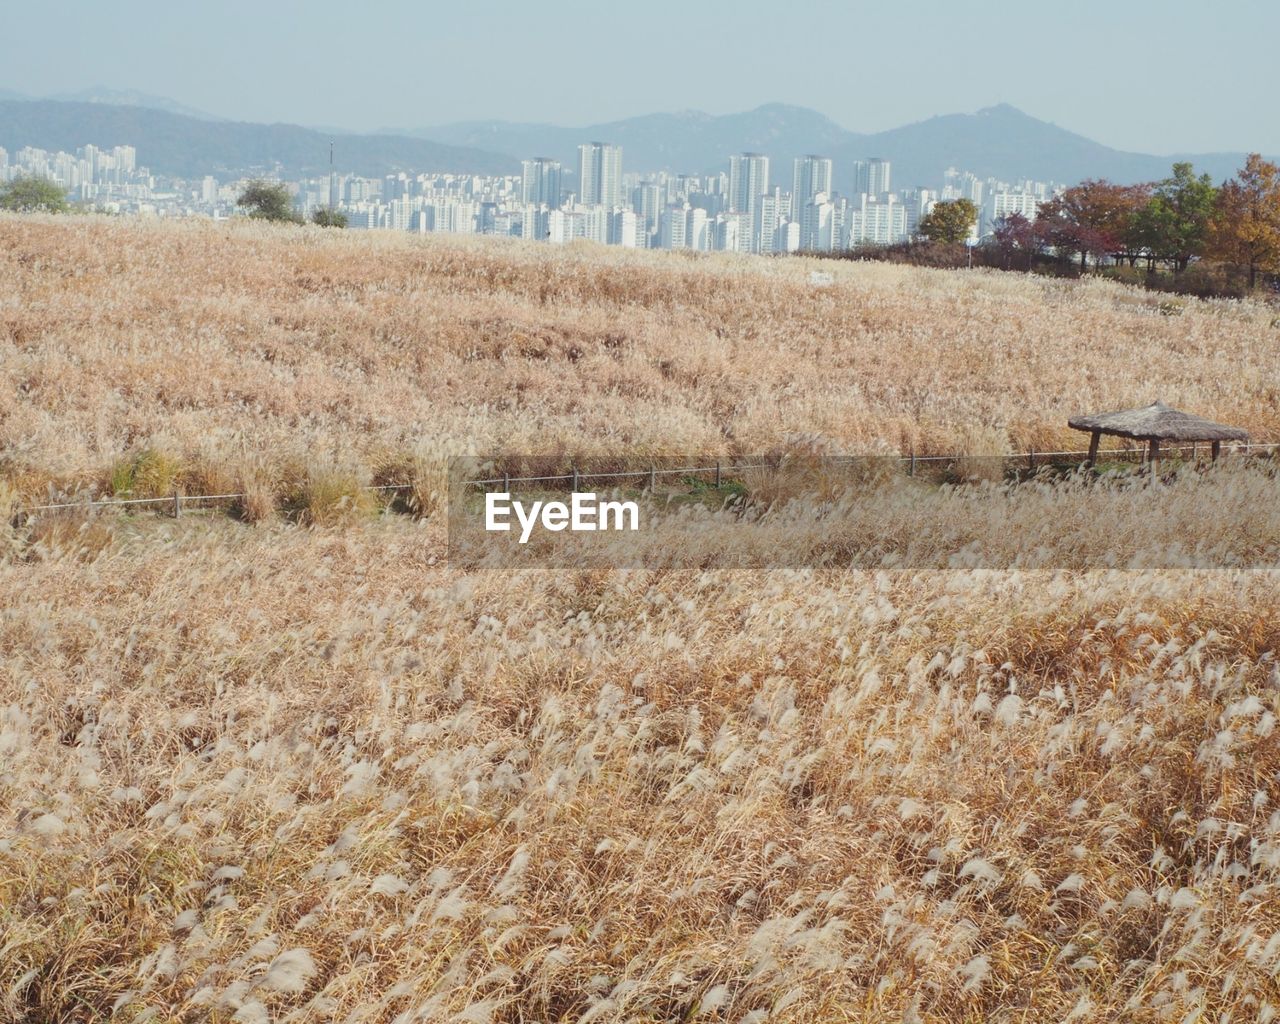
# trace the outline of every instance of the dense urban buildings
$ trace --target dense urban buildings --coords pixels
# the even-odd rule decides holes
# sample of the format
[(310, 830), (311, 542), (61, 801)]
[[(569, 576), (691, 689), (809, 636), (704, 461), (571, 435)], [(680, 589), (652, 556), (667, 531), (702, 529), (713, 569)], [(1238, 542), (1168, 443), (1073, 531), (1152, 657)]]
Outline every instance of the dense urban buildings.
[[(1003, 182), (948, 167), (935, 182), (893, 191), (891, 161), (871, 156), (843, 170), (828, 157), (810, 153), (794, 160), (790, 183), (771, 181), (769, 156), (751, 151), (728, 156), (723, 172), (695, 174), (625, 172), (622, 147), (595, 140), (579, 146), (576, 170), (547, 155), (525, 159), (518, 177), (405, 172), (376, 179), (335, 172), (320, 178), (288, 183), (299, 212), (306, 216), (323, 207), (342, 211), (352, 228), (513, 236), (558, 244), (581, 239), (622, 246), (752, 253), (837, 250), (899, 242), (914, 236), (920, 221), (937, 201), (967, 198), (981, 210), (973, 238), (988, 235), (998, 220), (1015, 213), (1031, 218), (1056, 189), (1052, 182)], [(244, 181), (221, 181), (210, 175), (190, 181), (155, 175), (138, 163), (134, 147), (119, 144), (108, 151), (88, 144), (73, 154), (24, 147), (11, 156), (0, 148), (0, 182), (22, 175), (40, 175), (61, 184), (75, 202), (107, 211), (165, 216), (233, 217)]]

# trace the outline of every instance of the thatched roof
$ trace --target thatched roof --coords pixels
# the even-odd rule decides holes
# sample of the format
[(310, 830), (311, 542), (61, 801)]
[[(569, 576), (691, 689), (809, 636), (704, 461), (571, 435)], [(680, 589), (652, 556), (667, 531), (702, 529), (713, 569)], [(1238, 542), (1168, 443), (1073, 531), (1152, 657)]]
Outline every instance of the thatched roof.
[(1164, 440), (1182, 442), (1227, 440), (1248, 440), (1248, 433), (1243, 429), (1216, 423), (1188, 413), (1173, 409), (1158, 401), (1147, 407), (1071, 418), (1068, 422), (1069, 427), (1079, 430), (1146, 440)]

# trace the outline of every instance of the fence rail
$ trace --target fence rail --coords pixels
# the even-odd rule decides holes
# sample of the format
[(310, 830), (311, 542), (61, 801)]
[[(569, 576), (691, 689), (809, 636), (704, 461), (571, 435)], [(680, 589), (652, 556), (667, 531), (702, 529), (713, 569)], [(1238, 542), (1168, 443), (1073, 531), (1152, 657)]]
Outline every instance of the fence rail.
[[(492, 477), (463, 481), (461, 486), (470, 487), (539, 483), (569, 483), (576, 489), (581, 481), (596, 480), (648, 479), (652, 488), (660, 477), (714, 473), (717, 487), (721, 484), (723, 475), (777, 467), (769, 463), (740, 463), (727, 459), (707, 465), (659, 468), (655, 465), (645, 469), (604, 472), (592, 472), (573, 469), (567, 473), (553, 475)], [(14, 514), (20, 517), (42, 512), (78, 510), (91, 512), (103, 509), (157, 506), (170, 508), (177, 517), (186, 506), (209, 502), (239, 500), (248, 496), (244, 491), (220, 494), (196, 495), (177, 493), (162, 497), (85, 499), (19, 507)], [(1090, 453), (1086, 450), (1058, 451), (1030, 451), (995, 456), (939, 455), (920, 455), (882, 456), (908, 466), (912, 474), (916, 465), (953, 462), (969, 458), (999, 458), (1006, 462), (1025, 461), (1033, 470), (1038, 459), (1072, 458), (1085, 459)], [(1279, 450), (1280, 443), (1239, 445), (1234, 451), (1246, 456)], [(1099, 458), (1126, 455), (1144, 456), (1148, 449), (1144, 447), (1101, 450), (1097, 454)], [(373, 492), (398, 492), (412, 489), (416, 484), (363, 485), (359, 490)], [(1198, 452), (1199, 445), (1187, 444), (1165, 447), (1163, 452)], [(882, 458), (877, 456), (835, 458), (852, 464), (862, 458)]]
[[(662, 476), (710, 473), (722, 474), (777, 467), (767, 463), (739, 463), (731, 460), (710, 465), (667, 468), (652, 467), (647, 469), (591, 472), (574, 469), (567, 473), (535, 476), (508, 475), (465, 481), (465, 486), (486, 486), (528, 483), (577, 483), (584, 480), (646, 478), (653, 480)], [(972, 458), (1000, 459), (1006, 462), (1025, 462), (1033, 469), (1039, 459), (1070, 458), (1084, 460), (1091, 454), (1086, 449), (1066, 451), (1038, 451), (1033, 449), (1026, 452), (987, 456), (977, 456), (957, 454), (942, 455), (854, 456), (832, 458), (836, 462), (845, 461), (851, 464), (862, 459), (884, 458), (891, 459), (913, 468), (917, 464), (946, 463)], [(1133, 448), (1103, 449), (1096, 453), (1097, 458), (1131, 455), (1146, 456), (1149, 448), (1142, 446)], [(1244, 456), (1280, 449), (1280, 443), (1241, 445), (1236, 450)], [(1161, 448), (1162, 453), (1188, 452), (1194, 455), (1208, 450), (1208, 442), (1202, 446), (1195, 444), (1172, 445)]]

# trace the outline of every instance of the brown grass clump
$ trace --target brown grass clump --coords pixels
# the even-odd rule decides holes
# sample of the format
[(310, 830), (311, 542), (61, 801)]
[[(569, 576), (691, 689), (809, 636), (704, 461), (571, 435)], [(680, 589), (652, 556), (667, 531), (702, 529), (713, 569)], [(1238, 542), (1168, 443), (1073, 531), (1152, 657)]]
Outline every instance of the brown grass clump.
[(284, 503), (303, 525), (318, 526), (352, 522), (372, 514), (377, 509), (377, 500), (357, 470), (335, 465), (311, 464), (303, 469), (297, 481), (286, 493)]
[(72, 510), (68, 510), (40, 516), (24, 530), (17, 549), (24, 551), (29, 559), (40, 561), (68, 557), (91, 562), (103, 553), (112, 544), (115, 534), (110, 523), (101, 517)]
[(164, 451), (153, 448), (144, 448), (119, 460), (112, 466), (103, 490), (106, 494), (119, 498), (154, 498), (172, 495), (178, 489), (183, 470), (181, 462)]
[(443, 450), (422, 447), (415, 451), (391, 454), (377, 460), (371, 485), (384, 489), (383, 495), (390, 507), (423, 517), (429, 517), (445, 510), (450, 488), (450, 471), (449, 458)]

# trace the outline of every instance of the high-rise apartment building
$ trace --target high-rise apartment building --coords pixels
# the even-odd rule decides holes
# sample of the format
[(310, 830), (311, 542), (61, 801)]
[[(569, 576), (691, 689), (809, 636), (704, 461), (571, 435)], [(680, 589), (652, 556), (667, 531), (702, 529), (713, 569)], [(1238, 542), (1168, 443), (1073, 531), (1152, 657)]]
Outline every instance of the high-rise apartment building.
[(610, 210), (622, 205), (622, 180), (621, 147), (600, 142), (579, 145), (579, 202), (586, 206), (602, 206)]
[(1035, 220), (1040, 203), (1036, 195), (1028, 191), (999, 191), (990, 193), (981, 209), (982, 215), (980, 219), (979, 234), (984, 235), (990, 233), (999, 221), (1015, 213), (1031, 221)]
[(762, 228), (760, 216), (761, 203), (769, 188), (769, 158), (763, 154), (743, 153), (730, 158), (728, 210), (745, 215), (745, 224), (750, 226), (745, 238), (739, 237), (739, 245), (745, 244), (745, 251), (761, 252), (762, 230), (767, 236), (766, 243), (771, 251), (772, 228)]
[(766, 155), (754, 153), (743, 153), (730, 158), (729, 187), (729, 211), (750, 214), (754, 213), (760, 197), (769, 190), (769, 159)]
[(891, 191), (890, 174), (890, 160), (874, 157), (868, 160), (854, 162), (854, 182), (853, 195), (865, 194), (872, 196), (879, 196)]
[(561, 204), (562, 182), (562, 166), (559, 161), (546, 157), (538, 157), (522, 161), (521, 200), (524, 204), (544, 205), (553, 209)]
[(650, 231), (657, 229), (658, 222), (665, 205), (660, 185), (650, 182), (646, 182), (638, 185), (634, 191), (632, 206), (645, 230)]
[(831, 159), (819, 156), (808, 155), (795, 159), (794, 164), (792, 199), (792, 220), (799, 220), (799, 213), (809, 201), (820, 193), (830, 194), (833, 190), (833, 163)]
[(778, 188), (774, 188), (773, 192), (758, 197), (753, 217), (753, 252), (771, 253), (777, 250), (778, 228), (787, 221), (792, 209), (790, 200)]
[(674, 250), (687, 248), (688, 206), (685, 204), (678, 204), (672, 203), (662, 213), (660, 217), (659, 234), (659, 246), (664, 249)]
[(849, 207), (848, 218), (847, 244), (851, 247), (862, 245), (887, 245), (903, 240), (906, 236), (906, 208), (897, 196), (891, 194), (881, 198), (863, 192)]
[(799, 226), (799, 246), (802, 250), (812, 252), (826, 252), (838, 248), (840, 240), (835, 207), (826, 193), (819, 193), (808, 200), (795, 216)]
[(921, 220), (929, 213), (940, 198), (936, 191), (925, 188), (920, 188), (907, 191), (901, 195), (906, 211), (906, 230), (908, 235), (915, 235)]

